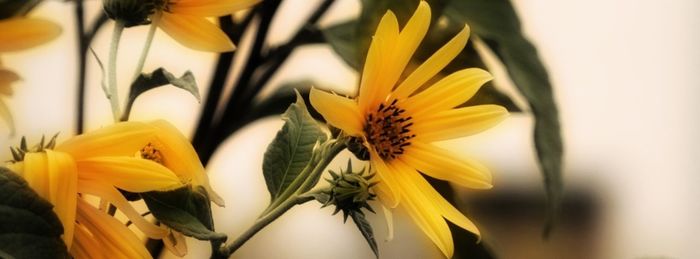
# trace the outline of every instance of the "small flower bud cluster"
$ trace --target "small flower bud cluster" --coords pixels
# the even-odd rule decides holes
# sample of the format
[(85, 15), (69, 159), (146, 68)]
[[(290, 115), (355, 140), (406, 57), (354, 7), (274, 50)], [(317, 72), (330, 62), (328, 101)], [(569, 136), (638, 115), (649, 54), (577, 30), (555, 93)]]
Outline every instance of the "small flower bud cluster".
[(366, 170), (363, 169), (357, 172), (353, 171), (351, 162), (348, 161), (347, 170), (337, 173), (333, 171), (329, 171), (331, 175), (332, 179), (324, 179), (330, 183), (330, 187), (320, 193), (325, 201), (323, 207), (325, 207), (332, 204), (336, 206), (333, 216), (342, 210), (346, 221), (351, 211), (358, 212), (364, 214), (361, 210), (364, 208), (374, 213), (368, 202), (375, 199), (376, 195), (369, 190), (377, 183), (371, 181), (375, 174), (366, 174)]

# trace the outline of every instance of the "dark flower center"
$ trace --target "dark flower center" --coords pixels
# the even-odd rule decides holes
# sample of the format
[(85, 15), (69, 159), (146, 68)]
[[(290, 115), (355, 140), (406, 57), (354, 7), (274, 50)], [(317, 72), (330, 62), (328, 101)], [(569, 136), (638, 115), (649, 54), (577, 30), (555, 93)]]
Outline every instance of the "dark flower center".
[(161, 150), (156, 149), (153, 144), (149, 143), (147, 145), (140, 150), (141, 156), (144, 159), (150, 160), (160, 164), (163, 164), (163, 157), (160, 151)]
[(410, 132), (410, 128), (413, 124), (412, 117), (406, 116), (405, 111), (396, 105), (397, 101), (395, 98), (390, 104), (384, 103), (380, 104), (376, 111), (369, 113), (364, 124), (364, 130), (367, 140), (383, 160), (390, 160), (395, 158), (403, 153), (406, 146), (410, 145), (410, 140), (416, 136)]

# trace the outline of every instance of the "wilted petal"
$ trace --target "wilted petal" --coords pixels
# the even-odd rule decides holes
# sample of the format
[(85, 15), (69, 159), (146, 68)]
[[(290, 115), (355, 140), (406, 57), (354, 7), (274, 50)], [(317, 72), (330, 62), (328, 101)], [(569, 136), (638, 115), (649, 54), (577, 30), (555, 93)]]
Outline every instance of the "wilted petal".
[(95, 239), (100, 242), (100, 248), (105, 250), (111, 258), (152, 258), (146, 249), (144, 244), (138, 237), (119, 221), (103, 212), (98, 210), (90, 205), (82, 199), (79, 199), (77, 204), (78, 212), (77, 216), (79, 223), (85, 225)]
[(53, 210), (61, 221), (64, 229), (63, 240), (69, 250), (73, 241), (73, 237), (76, 213), (77, 189), (77, 168), (75, 162), (67, 153), (57, 152), (50, 150), (46, 150), (49, 188), (49, 194), (48, 199), (54, 206)]
[(153, 127), (157, 128), (158, 132), (154, 145), (159, 149), (163, 157), (163, 165), (172, 170), (182, 180), (186, 182), (190, 181), (195, 185), (204, 187), (206, 190), (210, 199), (216, 204), (220, 206), (224, 206), (224, 201), (211, 187), (205, 170), (198, 156), (191, 143), (180, 131), (167, 121), (163, 120), (157, 120), (149, 123)]
[(158, 129), (143, 122), (120, 122), (72, 138), (57, 146), (56, 150), (66, 152), (70, 154), (77, 160), (91, 157), (106, 156), (132, 156), (154, 139)]
[(80, 172), (78, 176), (80, 180), (96, 180), (105, 182), (124, 190), (137, 193), (153, 191), (166, 191), (175, 189), (184, 186), (178, 177), (170, 170), (162, 165), (152, 161), (144, 159), (132, 157), (96, 157), (76, 161)]
[(163, 227), (157, 226), (149, 222), (134, 209), (117, 189), (107, 183), (95, 180), (81, 180), (78, 184), (80, 193), (95, 195), (112, 204), (123, 213), (126, 215), (129, 220), (147, 236), (154, 239), (160, 239), (166, 236), (169, 232)]

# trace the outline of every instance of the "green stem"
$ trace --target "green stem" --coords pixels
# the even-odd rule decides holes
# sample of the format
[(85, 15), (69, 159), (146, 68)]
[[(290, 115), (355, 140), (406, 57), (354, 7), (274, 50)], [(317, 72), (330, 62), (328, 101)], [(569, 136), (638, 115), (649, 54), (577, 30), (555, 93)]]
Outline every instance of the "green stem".
[(160, 20), (161, 12), (156, 12), (153, 16), (149, 29), (146, 40), (145, 42), (139, 59), (132, 80), (132, 82), (137, 79), (140, 74), (141, 74), (153, 40), (157, 26)]
[(124, 22), (117, 20), (114, 29), (110, 46), (109, 56), (108, 73), (108, 94), (113, 114), (114, 121), (118, 122), (120, 118), (120, 113), (117, 82), (117, 54), (120, 40), (124, 27)]
[(313, 197), (305, 194), (318, 182), (320, 176), (329, 164), (340, 152), (346, 148), (346, 139), (342, 136), (335, 140), (329, 140), (334, 142), (330, 143), (330, 147), (326, 149), (321, 149), (321, 159), (315, 163), (314, 167), (307, 176), (299, 176), (304, 180), (295, 188), (291, 186), (287, 190), (291, 189), (293, 194), (285, 198), (281, 198), (282, 202), (270, 209), (266, 210), (261, 217), (257, 219), (253, 225), (240, 236), (231, 243), (224, 246), (219, 249), (219, 256), (226, 258), (232, 254), (257, 233), (272, 222), (281, 216), (287, 211), (296, 205), (302, 204), (314, 199)]
[[(157, 26), (161, 16), (160, 11), (153, 16), (151, 24), (149, 28), (148, 34), (140, 55), (135, 71), (131, 81), (133, 83), (141, 74), (147, 57), (150, 50)], [(124, 111), (121, 115), (120, 121), (128, 121), (134, 102), (134, 98), (127, 98), (124, 107)]]
[(314, 199), (309, 196), (300, 197), (298, 196), (293, 199), (290, 199), (283, 203), (278, 207), (263, 217), (257, 219), (253, 226), (252, 226), (247, 230), (244, 233), (231, 243), (224, 246), (220, 248), (219, 253), (223, 258), (227, 258), (244, 244), (251, 238), (261, 230), (268, 225), (281, 216), (290, 209), (296, 205), (299, 205)]

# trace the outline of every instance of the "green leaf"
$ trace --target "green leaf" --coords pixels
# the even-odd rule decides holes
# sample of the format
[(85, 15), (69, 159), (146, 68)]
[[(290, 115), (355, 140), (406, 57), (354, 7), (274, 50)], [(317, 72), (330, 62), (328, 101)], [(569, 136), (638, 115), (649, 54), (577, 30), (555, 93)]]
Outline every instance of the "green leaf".
[(131, 85), (131, 88), (128, 100), (127, 99), (126, 111), (123, 116), (123, 120), (127, 120), (132, 106), (138, 96), (147, 91), (165, 85), (172, 85), (188, 92), (196, 98), (198, 102), (201, 102), (201, 98), (199, 92), (194, 76), (191, 71), (186, 71), (180, 78), (176, 77), (162, 67), (155, 70), (151, 73), (143, 73), (137, 77)]
[(363, 57), (360, 54), (360, 39), (356, 36), (358, 25), (357, 20), (351, 20), (330, 26), (322, 30), (322, 32), (326, 40), (337, 54), (351, 67), (357, 70), (360, 70)]
[(41, 0), (0, 0), (0, 19), (5, 19), (13, 17), (26, 15), (30, 11), (40, 3), (41, 3)]
[(52, 209), (52, 205), (47, 201), (43, 199), (30, 188), (25, 181), (7, 168), (0, 167), (0, 223), (0, 255), (9, 255), (15, 258), (70, 258), (61, 237), (63, 230), (62, 224)]
[(370, 247), (377, 258), (379, 258), (378, 246), (374, 237), (373, 229), (363, 214), (359, 211), (351, 210), (349, 213), (354, 222), (365, 239)]
[(468, 22), (476, 34), (483, 38), (486, 43), (499, 57), (507, 69), (512, 80), (528, 102), (535, 118), (534, 140), (548, 198), (550, 211), (549, 217), (543, 233), (545, 237), (550, 233), (559, 207), (563, 189), (562, 176), (562, 158), (563, 150), (557, 106), (554, 99), (551, 83), (546, 69), (538, 56), (536, 48), (523, 36), (518, 18), (512, 5), (508, 0), (465, 0), (463, 1), (451, 1), (446, 12), (451, 18)]
[(186, 235), (201, 240), (210, 240), (218, 242), (225, 241), (227, 237), (225, 234), (214, 232), (214, 226), (211, 212), (210, 201), (203, 187), (199, 186), (194, 188), (187, 186), (172, 191), (164, 192), (149, 192), (141, 194), (149, 209), (156, 219), (169, 227)]
[(314, 147), (319, 143), (325, 141), (327, 137), (325, 132), (309, 113), (303, 100), (299, 94), (297, 94), (297, 102), (289, 106), (286, 112), (281, 116), (285, 123), (265, 152), (263, 164), (263, 172), (266, 183), (271, 196), (271, 204), (278, 200), (283, 193), (289, 188), (295, 186), (290, 186), (300, 175), (311, 159)]

